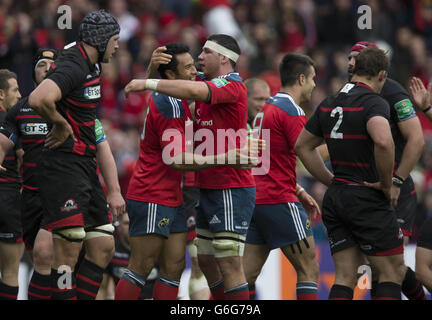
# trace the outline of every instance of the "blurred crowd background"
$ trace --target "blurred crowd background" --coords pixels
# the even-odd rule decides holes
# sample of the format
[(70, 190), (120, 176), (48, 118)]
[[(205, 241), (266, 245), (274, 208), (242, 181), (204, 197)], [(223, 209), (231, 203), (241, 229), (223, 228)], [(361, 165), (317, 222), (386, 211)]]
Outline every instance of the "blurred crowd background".
[[(214, 33), (226, 33), (235, 37), (239, 42), (243, 52), (237, 64), (237, 70), (244, 79), (255, 77), (261, 78), (269, 84), (272, 94), (276, 93), (280, 86), (277, 68), (281, 58), (286, 52), (293, 51), (310, 55), (316, 63), (317, 83), (310, 104), (303, 106), (308, 117), (325, 96), (340, 89), (347, 80), (347, 56), (351, 47), (355, 42), (364, 40), (373, 41), (388, 52), (391, 59), (390, 76), (406, 87), (410, 76), (419, 76), (427, 86), (432, 77), (432, 0), (424, 0), (202, 0), (0, 0), (0, 68), (7, 68), (17, 73), (22, 96), (28, 95), (33, 88), (32, 75), (32, 59), (39, 47), (48, 47), (60, 50), (67, 44), (77, 40), (79, 23), (87, 13), (99, 9), (105, 9), (117, 18), (121, 26), (120, 47), (112, 64), (103, 64), (102, 83), (102, 102), (98, 111), (116, 160), (123, 193), (127, 190), (128, 181), (138, 155), (139, 137), (142, 129), (143, 115), (150, 92), (132, 95), (126, 100), (123, 94), (123, 88), (132, 78), (143, 78), (153, 51), (156, 47), (174, 41), (186, 43), (196, 59), (207, 36)], [(421, 121), (427, 142), (422, 158), (413, 174), (416, 183), (419, 205), (412, 241), (416, 242), (419, 228), (427, 216), (432, 214), (432, 126), (419, 110), (418, 114)], [(300, 182), (320, 202), (326, 188), (311, 178), (299, 165), (298, 173)], [(362, 14), (357, 12), (359, 6), (366, 4), (372, 9), (372, 29), (359, 30), (357, 23)], [(70, 6), (72, 14), (72, 28), (63, 30), (58, 28), (58, 21), (64, 12), (59, 13), (58, 8), (63, 5)], [(317, 240), (326, 238), (325, 230), (319, 218), (313, 225)]]

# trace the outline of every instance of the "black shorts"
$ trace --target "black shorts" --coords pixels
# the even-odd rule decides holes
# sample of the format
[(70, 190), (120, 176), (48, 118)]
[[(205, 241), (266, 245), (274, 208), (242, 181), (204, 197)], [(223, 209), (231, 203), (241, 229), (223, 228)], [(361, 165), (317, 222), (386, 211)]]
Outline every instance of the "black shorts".
[(21, 209), (21, 196), (18, 184), (1, 183), (0, 186), (0, 241), (8, 243), (17, 243), (23, 241), (22, 236)]
[(403, 235), (396, 219), (396, 216), (389, 202), (381, 191), (374, 189), (361, 186), (333, 185), (327, 191), (323, 200), (323, 209), (322, 216), (325, 227), (327, 228), (330, 247), (332, 254), (339, 251), (358, 245), (361, 251), (367, 255), (376, 256), (382, 256), (399, 254), (403, 253)]
[(21, 215), (23, 230), (23, 239), (27, 250), (33, 250), (34, 242), (41, 226), (42, 221), (43, 217), (43, 208), (39, 191), (35, 191), (29, 190), (24, 188), (22, 192), (22, 208)]
[(80, 226), (87, 228), (112, 223), (111, 215), (108, 210), (108, 206), (96, 170), (96, 161), (92, 158), (73, 154), (53, 151), (49, 150), (44, 150), (41, 162), (41, 168), (40, 172), (43, 177), (40, 184), (40, 191), (44, 214), (42, 226), (49, 231), (65, 228)]
[(188, 241), (190, 241), (194, 239), (196, 235), (196, 207), (198, 203), (200, 195), (200, 190), (196, 187), (191, 187), (183, 186), (183, 192), (184, 206), (187, 219)]
[(411, 176), (408, 176), (401, 188), (400, 196), (399, 197), (397, 206), (395, 210), (398, 222), (403, 232), (404, 236), (411, 236), (416, 213), (417, 202), (417, 198), (415, 190), (415, 186)]
[(429, 217), (423, 224), (420, 231), (419, 238), (417, 244), (418, 247), (422, 247), (427, 249), (432, 250), (432, 217)]

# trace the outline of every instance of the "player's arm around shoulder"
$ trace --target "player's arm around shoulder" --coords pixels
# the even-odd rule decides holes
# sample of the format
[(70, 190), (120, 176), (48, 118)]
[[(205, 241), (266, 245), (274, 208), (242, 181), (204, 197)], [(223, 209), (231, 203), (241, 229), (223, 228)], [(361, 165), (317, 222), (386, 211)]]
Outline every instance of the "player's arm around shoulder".
[(152, 90), (169, 96), (175, 98), (187, 100), (191, 99), (200, 101), (207, 102), (209, 98), (209, 94), (210, 90), (208, 86), (205, 82), (198, 81), (184, 80), (148, 79), (134, 79), (125, 86), (125, 95), (127, 99), (131, 92), (141, 92), (147, 90)]

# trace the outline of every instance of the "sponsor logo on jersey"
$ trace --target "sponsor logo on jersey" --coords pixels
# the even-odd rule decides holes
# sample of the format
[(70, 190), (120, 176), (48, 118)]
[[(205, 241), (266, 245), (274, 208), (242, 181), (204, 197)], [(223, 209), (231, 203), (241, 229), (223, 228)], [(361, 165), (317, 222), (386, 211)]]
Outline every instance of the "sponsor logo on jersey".
[(77, 204), (74, 199), (68, 199), (61, 208), (60, 210), (63, 212), (69, 212), (73, 210), (78, 208)]
[(46, 135), (48, 132), (48, 125), (45, 123), (25, 123), (21, 125), (21, 133), (24, 135)]
[(96, 99), (101, 97), (100, 86), (100, 85), (96, 86), (90, 87), (85, 88), (84, 93), (84, 97), (87, 99)]
[(211, 126), (213, 125), (213, 121), (211, 120), (203, 120), (197, 119), (197, 123), (201, 125), (202, 126)]
[(217, 78), (210, 81), (215, 84), (217, 88), (223, 87), (224, 86), (228, 84), (229, 82), (228, 80), (221, 78)]
[(405, 99), (395, 103), (395, 105), (394, 106), (397, 112), (399, 118), (403, 118), (410, 115), (413, 111), (413, 105), (410, 99)]
[(169, 219), (167, 218), (162, 218), (158, 223), (158, 225), (160, 228), (167, 227), (169, 223)]

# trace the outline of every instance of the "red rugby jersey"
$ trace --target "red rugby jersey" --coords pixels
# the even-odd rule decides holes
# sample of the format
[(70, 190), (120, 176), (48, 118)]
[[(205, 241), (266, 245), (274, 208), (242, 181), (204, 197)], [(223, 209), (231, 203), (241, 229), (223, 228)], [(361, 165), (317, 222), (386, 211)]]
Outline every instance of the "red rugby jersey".
[[(245, 138), (247, 135), (247, 115), (248, 111), (247, 100), (247, 91), (242, 79), (238, 73), (233, 72), (207, 82), (202, 73), (198, 73), (197, 77), (197, 81), (203, 81), (208, 85), (211, 97), (209, 103), (196, 101), (195, 112), (195, 128), (200, 131), (205, 137), (210, 131), (213, 136), (214, 141), (213, 146), (213, 152), (207, 149), (203, 154), (207, 155), (223, 153), (240, 145), (240, 138), (236, 139), (233, 133), (226, 138), (218, 139), (218, 130), (229, 130), (234, 133), (242, 129)], [(252, 187), (256, 185), (250, 170), (239, 170), (231, 168), (227, 166), (198, 171), (196, 180), (198, 188), (219, 189), (245, 187)], [(195, 134), (195, 151), (200, 150), (199, 147), (205, 141), (197, 141), (197, 134)], [(230, 147), (228, 140), (232, 142), (232, 146)], [(218, 145), (222, 150), (218, 151)]]
[[(133, 175), (130, 181), (126, 197), (128, 199), (145, 202), (149, 202), (174, 207), (181, 205), (183, 201), (181, 186), (182, 178), (182, 171), (172, 169), (169, 165), (164, 162), (168, 155), (171, 157), (183, 152), (186, 150), (186, 126), (193, 125), (192, 117), (187, 102), (154, 92), (150, 100), (140, 144), (139, 157), (136, 164)], [(168, 135), (165, 139), (163, 135)], [(193, 131), (191, 127), (191, 136)]]
[(256, 116), (253, 123), (253, 128), (258, 131), (261, 138), (263, 129), (270, 129), (270, 143), (266, 142), (266, 147), (270, 146), (270, 167), (268, 173), (264, 175), (254, 175), (256, 186), (256, 204), (273, 204), (298, 201), (296, 194), (296, 154), (293, 149), (297, 139), (306, 122), (305, 112), (297, 105), (289, 94), (280, 92), (274, 96), (269, 98), (264, 106)]

